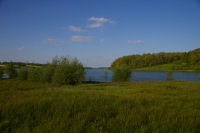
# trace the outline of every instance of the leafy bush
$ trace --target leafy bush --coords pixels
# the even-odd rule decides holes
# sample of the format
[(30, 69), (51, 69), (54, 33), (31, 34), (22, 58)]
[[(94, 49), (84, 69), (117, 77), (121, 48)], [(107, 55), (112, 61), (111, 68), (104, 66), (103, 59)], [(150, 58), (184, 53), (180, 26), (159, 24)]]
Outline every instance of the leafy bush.
[(28, 78), (28, 70), (24, 68), (21, 68), (18, 72), (18, 79), (23, 80), (27, 80)]
[(173, 80), (173, 71), (168, 71), (167, 74), (167, 80)]
[(116, 81), (128, 81), (131, 77), (131, 71), (129, 67), (124, 65), (120, 66), (119, 66), (115, 68), (114, 67), (113, 73), (114, 71), (113, 76), (113, 80)]
[(64, 57), (60, 57), (62, 58), (57, 58), (57, 65), (55, 69), (54, 76), (53, 74), (53, 79), (52, 79), (54, 84), (59, 85), (68, 85), (68, 84), (72, 85), (76, 84), (81, 83), (84, 78), (84, 69), (82, 64), (76, 59), (73, 59), (69, 60), (71, 59)]
[(9, 78), (16, 78), (17, 77), (17, 73), (14, 65), (12, 62), (10, 63), (6, 66), (6, 72), (9, 76)]
[(53, 65), (49, 64), (43, 68), (42, 71), (43, 71), (42, 74), (42, 81), (51, 83), (52, 82), (52, 78), (54, 74), (55, 68), (57, 66), (51, 66)]
[(42, 72), (41, 69), (30, 69), (28, 72), (28, 80), (31, 81), (41, 81), (42, 77), (41, 79), (42, 76)]
[(0, 81), (2, 78), (3, 72), (1, 68), (0, 71)]
[(54, 76), (55, 69), (58, 64), (59, 60), (57, 56), (56, 57), (52, 59), (52, 63), (50, 63), (43, 67), (42, 71), (43, 71), (42, 75), (43, 73), (42, 77), (42, 81), (50, 83), (52, 82), (53, 74)]
[(200, 63), (199, 63), (195, 65), (195, 70), (198, 71), (200, 70)]

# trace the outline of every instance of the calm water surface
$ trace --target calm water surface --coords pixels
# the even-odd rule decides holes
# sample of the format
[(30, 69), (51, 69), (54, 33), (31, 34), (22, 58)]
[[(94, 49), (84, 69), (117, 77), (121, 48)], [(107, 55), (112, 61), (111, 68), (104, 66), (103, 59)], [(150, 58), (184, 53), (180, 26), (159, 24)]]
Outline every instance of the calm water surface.
[[(183, 72), (177, 71), (173, 72), (159, 71), (132, 71), (132, 75), (130, 80), (133, 81), (158, 81), (175, 80), (193, 81), (200, 81), (200, 72)], [(113, 81), (112, 76), (113, 72), (111, 70), (97, 69), (86, 69), (85, 72), (85, 81), (92, 81), (107, 82), (111, 82)]]

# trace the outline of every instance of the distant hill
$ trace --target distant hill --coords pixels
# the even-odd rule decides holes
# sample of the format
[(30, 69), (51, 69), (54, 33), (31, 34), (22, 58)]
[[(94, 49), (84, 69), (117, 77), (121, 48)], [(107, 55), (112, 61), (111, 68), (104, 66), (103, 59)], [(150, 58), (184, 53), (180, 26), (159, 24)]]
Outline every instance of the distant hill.
[(7, 65), (11, 63), (15, 66), (15, 68), (27, 67), (28, 69), (28, 67), (33, 68), (41, 68), (39, 67), (43, 66), (47, 64), (32, 63), (18, 62), (0, 62), (0, 69), (5, 69), (6, 65)]
[(136, 70), (200, 70), (200, 48), (187, 52), (173, 52), (167, 53), (163, 52), (157, 53), (137, 55), (130, 55), (121, 57), (117, 59), (112, 63), (110, 68), (112, 69), (112, 68), (123, 65), (129, 66), (131, 69)]
[(4, 65), (8, 64), (12, 62), (14, 65), (22, 66), (31, 65), (41, 66), (46, 64), (35, 63), (31, 63), (23, 62), (14, 62), (10, 61), (10, 62), (0, 62), (0, 65)]

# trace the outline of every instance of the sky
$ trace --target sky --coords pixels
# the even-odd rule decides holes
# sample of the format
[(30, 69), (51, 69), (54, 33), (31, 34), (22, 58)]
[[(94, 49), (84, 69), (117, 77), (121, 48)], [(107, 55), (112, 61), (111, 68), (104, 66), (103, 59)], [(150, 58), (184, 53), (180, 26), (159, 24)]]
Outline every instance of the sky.
[(16, 61), (40, 63), (45, 63), (50, 62), (53, 57), (58, 56), (66, 56), (72, 58), (77, 58), (84, 66), (95, 67), (108, 67), (113, 61), (119, 57), (134, 54), (165, 52), (180, 52), (189, 51), (200, 47), (200, 0), (0, 0), (0, 61)]

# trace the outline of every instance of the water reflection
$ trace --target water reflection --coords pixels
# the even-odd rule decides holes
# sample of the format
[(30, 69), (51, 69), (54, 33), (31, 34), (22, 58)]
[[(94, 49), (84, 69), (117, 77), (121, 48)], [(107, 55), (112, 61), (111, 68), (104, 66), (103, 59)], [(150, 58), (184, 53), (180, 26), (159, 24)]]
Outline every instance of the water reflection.
[(168, 71), (167, 74), (167, 80), (169, 81), (174, 79), (173, 76), (173, 71)]
[(102, 76), (102, 78), (104, 78), (107, 83), (108, 77), (108, 73), (109, 72), (105, 71)]

